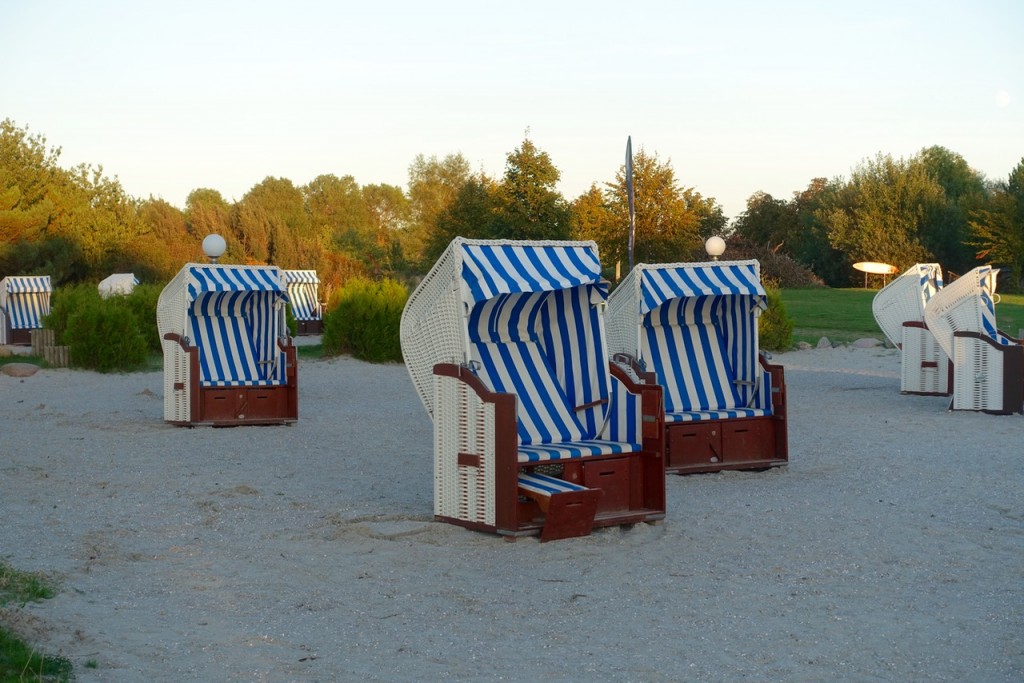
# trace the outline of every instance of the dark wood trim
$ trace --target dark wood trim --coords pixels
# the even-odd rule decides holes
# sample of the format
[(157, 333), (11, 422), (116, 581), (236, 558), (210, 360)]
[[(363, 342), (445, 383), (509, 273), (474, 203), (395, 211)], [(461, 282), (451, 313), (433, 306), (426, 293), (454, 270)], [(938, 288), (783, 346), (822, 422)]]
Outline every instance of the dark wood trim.
[(479, 468), (481, 464), (481, 455), (461, 452), (457, 454), (457, 464), (458, 466)]

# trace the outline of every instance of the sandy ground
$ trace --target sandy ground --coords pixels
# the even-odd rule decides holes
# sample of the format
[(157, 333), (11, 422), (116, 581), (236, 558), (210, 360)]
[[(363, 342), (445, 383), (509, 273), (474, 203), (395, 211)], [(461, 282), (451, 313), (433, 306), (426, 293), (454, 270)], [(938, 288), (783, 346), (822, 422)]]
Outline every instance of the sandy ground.
[(445, 679), (671, 681), (1021, 681), (1024, 668), (1024, 417), (947, 412), (947, 398), (900, 396), (896, 351), (838, 348), (776, 355), (788, 368), (791, 464), (778, 470), (668, 478), (668, 517), (662, 524), (600, 530), (589, 537), (543, 544), (532, 538), (512, 542), (432, 521), (431, 426), (402, 365), (371, 365), (343, 357), (300, 365), (300, 422), (288, 427), (178, 429), (162, 422), (162, 374), (105, 375), (46, 369), (27, 379), (0, 378), (0, 559), (18, 569), (47, 571), (62, 587), (55, 599), (0, 611), (0, 621), (75, 662), (78, 681), (400, 681)]

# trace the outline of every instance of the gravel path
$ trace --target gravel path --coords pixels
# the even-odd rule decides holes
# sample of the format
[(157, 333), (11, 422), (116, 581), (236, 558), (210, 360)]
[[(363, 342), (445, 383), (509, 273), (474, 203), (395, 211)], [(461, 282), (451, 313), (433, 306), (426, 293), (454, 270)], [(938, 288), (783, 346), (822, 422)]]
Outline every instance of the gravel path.
[(791, 464), (779, 470), (668, 478), (668, 517), (663, 524), (601, 530), (585, 538), (541, 544), (532, 538), (512, 542), (432, 521), (431, 426), (402, 365), (370, 365), (346, 357), (300, 365), (300, 421), (291, 427), (177, 428), (162, 423), (162, 374), (104, 375), (46, 369), (24, 380), (0, 375), (0, 559), (18, 569), (47, 571), (61, 582), (55, 599), (0, 611), (0, 621), (75, 662), (78, 681), (419, 681), (436, 679), (702, 681), (1021, 681), (1024, 675), (1024, 418), (948, 412), (945, 398), (900, 396), (896, 352), (839, 348), (781, 354), (789, 388)]

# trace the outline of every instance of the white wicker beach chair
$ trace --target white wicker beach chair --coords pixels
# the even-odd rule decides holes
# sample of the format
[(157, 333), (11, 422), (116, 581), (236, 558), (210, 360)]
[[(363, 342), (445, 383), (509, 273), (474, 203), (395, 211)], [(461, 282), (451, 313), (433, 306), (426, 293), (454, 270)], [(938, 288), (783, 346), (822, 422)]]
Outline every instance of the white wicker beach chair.
[(126, 295), (131, 294), (135, 286), (139, 285), (139, 280), (135, 277), (133, 273), (117, 273), (109, 276), (103, 280), (98, 284), (98, 290), (102, 298), (107, 298), (117, 295)]
[(31, 330), (42, 328), (42, 320), (50, 311), (51, 281), (49, 276), (9, 276), (0, 280), (0, 344), (19, 345), (31, 345)]
[(953, 363), (952, 410), (973, 410), (1001, 414), (1024, 412), (1024, 345), (997, 329), (995, 307), (998, 298), (995, 292), (997, 269), (981, 265), (934, 294), (925, 309), (925, 322)]
[(319, 279), (315, 270), (282, 270), (281, 272), (285, 283), (292, 314), (297, 326), (297, 335), (306, 335), (319, 334), (323, 332), (322, 307), (319, 298)]
[(677, 473), (706, 472), (730, 469), (761, 469), (788, 463), (785, 380), (783, 367), (769, 364), (758, 348), (758, 316), (767, 304), (757, 260), (670, 264), (638, 264), (611, 295), (608, 308), (608, 337), (613, 357), (629, 364), (637, 374), (664, 387), (666, 432), (666, 471)]
[(434, 424), (434, 512), (438, 520), (512, 536), (540, 532), (542, 541), (588, 534), (594, 527), (658, 520), (664, 517), (665, 505), (661, 388), (637, 384), (608, 364), (603, 318), (608, 285), (602, 281), (597, 248), (593, 242), (522, 242), (455, 239), (407, 301), (401, 321), (402, 350), (412, 381)]
[(269, 266), (242, 266), (187, 264), (163, 290), (157, 303), (157, 321), (164, 352), (164, 420), (181, 425), (199, 425), (280, 424), (297, 420), (297, 369), (295, 349), (288, 335), (285, 319), (286, 293), (277, 268)]
[(901, 352), (901, 393), (931, 395), (949, 395), (951, 391), (952, 366), (947, 355), (924, 322), (924, 312), (929, 301), (943, 286), (941, 267), (936, 263), (921, 263), (913, 266), (880, 290), (873, 299), (872, 308), (876, 321), (886, 336)]

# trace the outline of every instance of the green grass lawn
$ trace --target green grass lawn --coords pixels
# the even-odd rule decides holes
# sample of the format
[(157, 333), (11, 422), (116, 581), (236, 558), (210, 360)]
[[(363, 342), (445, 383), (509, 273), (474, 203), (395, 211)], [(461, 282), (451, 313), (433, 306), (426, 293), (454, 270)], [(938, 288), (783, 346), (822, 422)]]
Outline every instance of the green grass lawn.
[[(878, 290), (852, 289), (783, 289), (782, 296), (788, 314), (795, 322), (793, 336), (794, 343), (804, 341), (815, 345), (823, 335), (833, 342), (849, 342), (865, 337), (885, 338), (874, 319), (870, 305)], [(996, 309), (996, 316), (1000, 329), (1012, 336), (1016, 336), (1019, 330), (1024, 328), (1024, 295), (1000, 295), (1001, 300)]]

